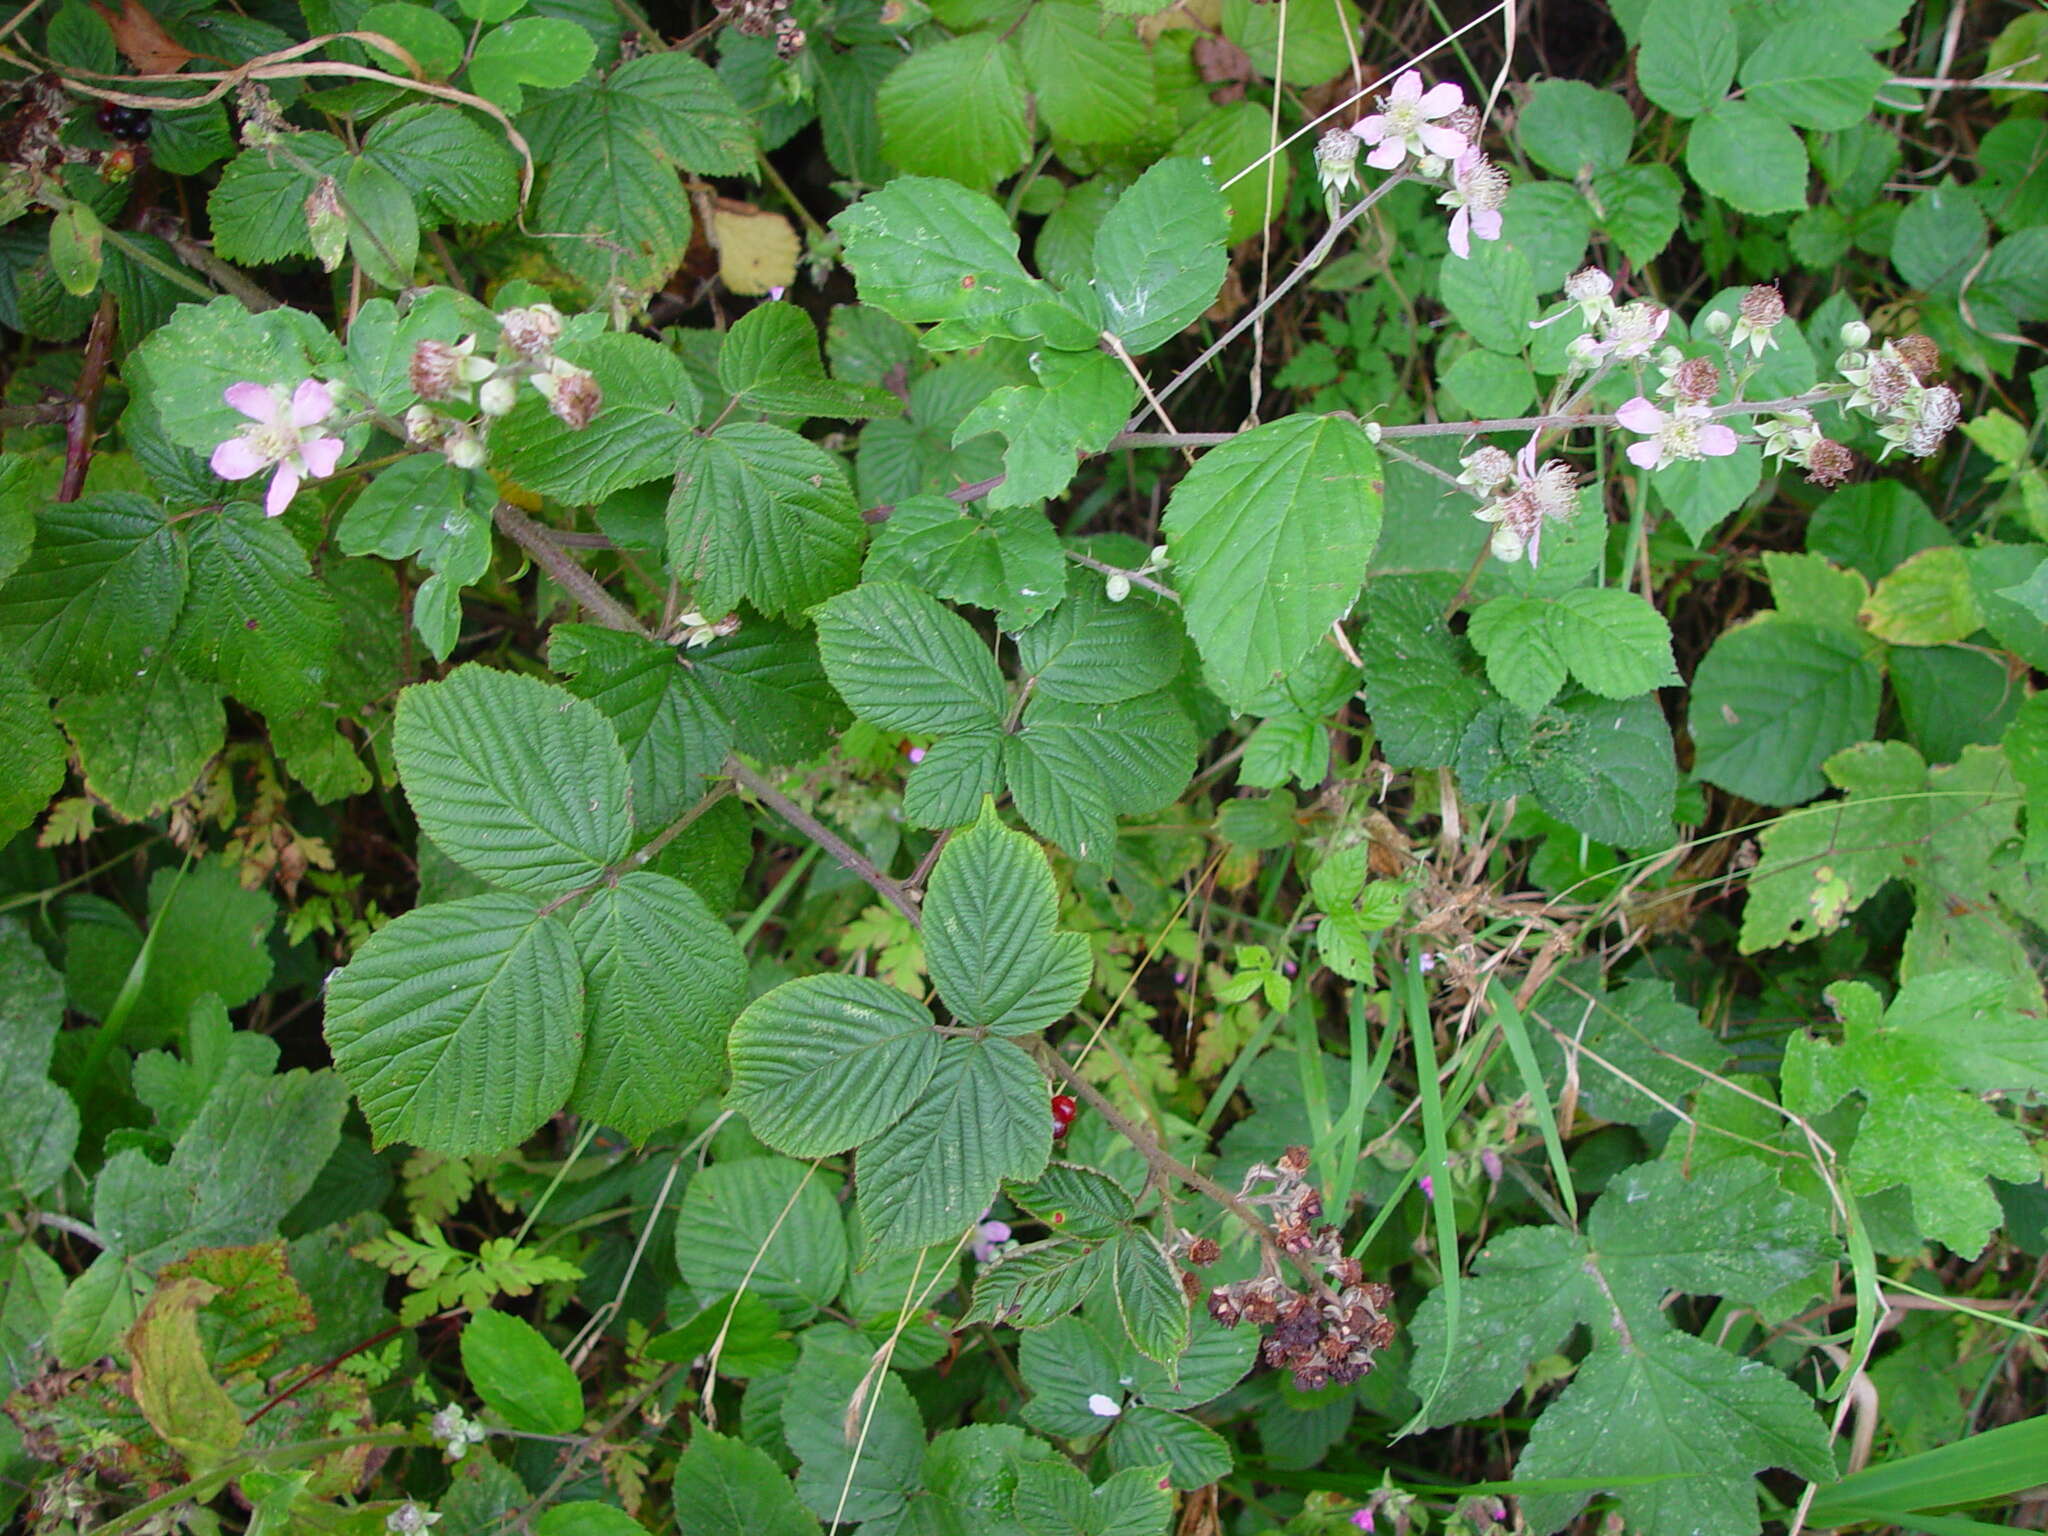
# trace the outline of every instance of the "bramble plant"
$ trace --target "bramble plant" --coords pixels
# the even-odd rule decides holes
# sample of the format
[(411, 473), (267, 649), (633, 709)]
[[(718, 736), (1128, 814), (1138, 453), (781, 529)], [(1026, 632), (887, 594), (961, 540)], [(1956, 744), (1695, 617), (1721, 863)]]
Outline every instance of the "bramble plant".
[(1856, 0), (1583, 0), (1424, 15), (1333, 0), (377, 0), (211, 7), (206, 0), (31, 0), (0, 25), (0, 318), (15, 339), (0, 428), (0, 1471), (0, 1514), (38, 1536), (645, 1536), (1296, 1536), (2028, 1527), (2047, 1460), (2048, 478), (2037, 436), (2048, 306), (2048, 33), (2039, 15)]

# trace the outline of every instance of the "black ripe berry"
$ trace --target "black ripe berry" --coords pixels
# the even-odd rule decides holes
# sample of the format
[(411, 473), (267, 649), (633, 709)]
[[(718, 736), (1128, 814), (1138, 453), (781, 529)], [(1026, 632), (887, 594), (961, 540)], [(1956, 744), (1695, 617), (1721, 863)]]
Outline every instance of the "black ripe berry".
[(96, 115), (96, 121), (101, 129), (118, 140), (138, 142), (149, 138), (153, 125), (153, 116), (148, 110), (110, 103), (100, 105)]

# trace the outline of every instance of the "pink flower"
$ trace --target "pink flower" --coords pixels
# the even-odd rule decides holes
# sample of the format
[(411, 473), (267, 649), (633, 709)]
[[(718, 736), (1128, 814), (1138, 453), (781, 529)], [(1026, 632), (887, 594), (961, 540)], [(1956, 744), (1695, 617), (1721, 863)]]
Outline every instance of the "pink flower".
[(1012, 1236), (1012, 1230), (1009, 1225), (999, 1220), (985, 1220), (978, 1224), (971, 1250), (976, 1261), (984, 1264), (992, 1262)]
[(1420, 1175), (1418, 1182), (1419, 1186), (1426, 1199), (1433, 1201), (1434, 1195), (1433, 1180), (1431, 1175)]
[(1352, 1513), (1350, 1517), (1350, 1524), (1359, 1531), (1370, 1533), (1375, 1530), (1375, 1521), (1373, 1513), (1370, 1508), (1360, 1508)]
[(1707, 405), (1679, 405), (1667, 414), (1639, 395), (1622, 405), (1615, 415), (1619, 426), (1643, 435), (1645, 440), (1629, 445), (1626, 456), (1640, 468), (1653, 471), (1679, 460), (1690, 460), (1734, 454), (1739, 444), (1735, 431), (1713, 420)]
[(240, 381), (222, 392), (227, 404), (253, 422), (217, 446), (209, 460), (213, 472), (225, 480), (245, 480), (276, 466), (264, 501), (267, 516), (281, 515), (295, 495), (304, 477), (323, 478), (333, 473), (345, 446), (339, 437), (307, 436), (305, 431), (324, 421), (334, 410), (330, 386), (310, 378), (300, 383), (288, 398), (281, 388)]
[(1500, 239), (1503, 218), (1500, 209), (1509, 188), (1507, 176), (1476, 148), (1469, 148), (1457, 157), (1451, 169), (1452, 186), (1439, 200), (1440, 205), (1455, 209), (1448, 233), (1448, 242), (1453, 253), (1463, 260), (1469, 258), (1471, 237), (1489, 241)]
[(1425, 92), (1419, 72), (1410, 69), (1397, 78), (1390, 93), (1378, 100), (1379, 111), (1361, 119), (1351, 130), (1373, 150), (1366, 158), (1369, 166), (1388, 172), (1397, 169), (1408, 155), (1432, 154), (1445, 159), (1456, 159), (1469, 147), (1464, 134), (1439, 122), (1464, 106), (1461, 88), (1450, 82), (1440, 83)]

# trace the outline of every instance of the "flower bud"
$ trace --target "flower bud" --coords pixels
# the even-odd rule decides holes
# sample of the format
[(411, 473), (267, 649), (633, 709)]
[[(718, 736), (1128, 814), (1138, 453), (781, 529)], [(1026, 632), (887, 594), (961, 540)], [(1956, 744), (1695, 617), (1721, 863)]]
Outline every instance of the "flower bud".
[(408, 442), (416, 446), (431, 447), (441, 442), (447, 436), (451, 423), (424, 404), (415, 404), (407, 409), (403, 419)]
[(511, 411), (517, 399), (517, 386), (511, 378), (499, 374), (485, 381), (480, 388), (478, 396), (479, 408), (486, 417), (502, 417)]
[(1363, 424), (1363, 429), (1368, 441), (1376, 446), (1382, 441), (1383, 433), (1383, 425), (1377, 421), (1368, 421)]
[(445, 450), (447, 460), (456, 468), (467, 470), (480, 469), (487, 459), (484, 444), (473, 434), (464, 429), (451, 436)]
[(1514, 563), (1520, 559), (1526, 547), (1526, 541), (1520, 533), (1504, 522), (1495, 526), (1490, 541), (1491, 554), (1507, 563)]
[(1732, 328), (1733, 318), (1724, 311), (1716, 311), (1705, 317), (1704, 327), (1709, 335), (1717, 338), (1726, 336)]
[(1118, 572), (1108, 576), (1105, 585), (1105, 595), (1110, 602), (1119, 603), (1127, 599), (1131, 591), (1131, 583), (1128, 575)]
[(1869, 326), (1859, 319), (1842, 324), (1839, 333), (1840, 342), (1845, 348), (1860, 349), (1868, 345), (1872, 334)]

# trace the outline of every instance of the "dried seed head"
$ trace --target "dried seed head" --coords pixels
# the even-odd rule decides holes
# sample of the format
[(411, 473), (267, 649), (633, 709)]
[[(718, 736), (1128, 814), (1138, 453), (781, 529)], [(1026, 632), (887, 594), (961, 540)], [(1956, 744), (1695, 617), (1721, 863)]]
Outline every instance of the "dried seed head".
[(1807, 448), (1804, 458), (1807, 482), (1827, 487), (1834, 487), (1844, 483), (1854, 468), (1854, 455), (1845, 445), (1821, 437)]
[(439, 401), (453, 398), (459, 387), (463, 354), (450, 344), (435, 340), (423, 340), (416, 345), (408, 369), (408, 381), (413, 392), (423, 400)]
[(1612, 295), (1614, 285), (1611, 277), (1599, 268), (1588, 266), (1571, 275), (1565, 282), (1563, 292), (1569, 301), (1582, 304), (1608, 298)]
[(1468, 103), (1460, 106), (1441, 120), (1443, 126), (1462, 135), (1469, 145), (1476, 145), (1483, 125), (1482, 116), (1478, 108)]
[(507, 310), (499, 319), (505, 340), (520, 356), (532, 360), (547, 352), (562, 333), (563, 317), (552, 305), (544, 303)]
[(1221, 1254), (1220, 1246), (1213, 1238), (1201, 1237), (1194, 1240), (1189, 1246), (1187, 1256), (1190, 1263), (1199, 1267), (1206, 1267), (1219, 1261)]
[(571, 369), (554, 375), (558, 382), (549, 403), (553, 414), (572, 429), (580, 429), (588, 425), (603, 404), (602, 391), (594, 375), (585, 370)]
[(1720, 374), (1716, 365), (1707, 357), (1688, 358), (1680, 363), (1671, 378), (1672, 392), (1677, 400), (1687, 403), (1705, 403), (1711, 401), (1720, 386)]
[(1738, 306), (1738, 315), (1744, 325), (1754, 331), (1769, 331), (1785, 318), (1786, 311), (1782, 296), (1775, 283), (1754, 285), (1746, 291)]
[(1911, 333), (1892, 342), (1893, 349), (1920, 382), (1925, 383), (1939, 371), (1941, 361), (1939, 349), (1933, 339), (1922, 333)]
[(1926, 391), (1921, 403), (1919, 415), (1904, 446), (1913, 457), (1924, 458), (1933, 454), (1960, 419), (1960, 401), (1954, 390), (1946, 386), (1937, 386)]

